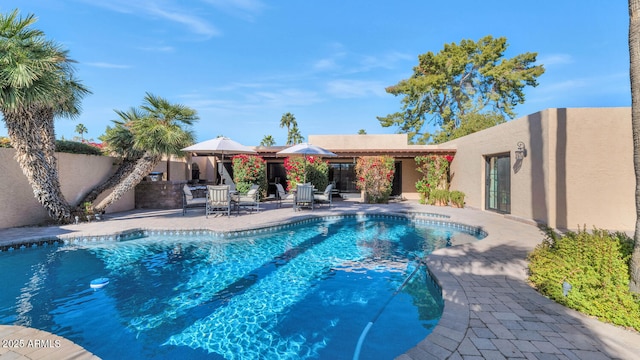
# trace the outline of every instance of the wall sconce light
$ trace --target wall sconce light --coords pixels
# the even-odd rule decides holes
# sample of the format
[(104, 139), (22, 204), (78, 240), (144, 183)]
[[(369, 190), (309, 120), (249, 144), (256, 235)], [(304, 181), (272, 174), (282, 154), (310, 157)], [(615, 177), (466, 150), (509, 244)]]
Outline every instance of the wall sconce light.
[(524, 143), (521, 141), (517, 143), (517, 149), (515, 152), (515, 156), (516, 160), (523, 160), (527, 155), (527, 150)]

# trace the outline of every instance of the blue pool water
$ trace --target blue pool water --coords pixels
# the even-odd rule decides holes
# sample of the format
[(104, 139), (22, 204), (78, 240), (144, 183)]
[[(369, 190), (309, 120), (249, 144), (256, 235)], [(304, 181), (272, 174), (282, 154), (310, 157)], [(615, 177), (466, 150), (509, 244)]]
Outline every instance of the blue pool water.
[[(439, 290), (419, 260), (435, 249), (480, 238), (460, 230), (417, 223), (403, 218), (352, 218), (326, 219), (243, 236), (153, 234), (140, 239), (30, 248), (0, 253), (0, 270), (4, 283), (0, 298), (0, 323), (22, 325), (49, 331), (72, 340), (104, 359), (139, 358), (168, 359), (351, 359), (357, 352), (361, 359), (390, 359), (408, 350), (430, 333), (441, 316), (443, 304)], [(109, 283), (97, 290), (90, 287), (92, 280), (108, 277)], [(369, 323), (371, 330), (362, 334)]]

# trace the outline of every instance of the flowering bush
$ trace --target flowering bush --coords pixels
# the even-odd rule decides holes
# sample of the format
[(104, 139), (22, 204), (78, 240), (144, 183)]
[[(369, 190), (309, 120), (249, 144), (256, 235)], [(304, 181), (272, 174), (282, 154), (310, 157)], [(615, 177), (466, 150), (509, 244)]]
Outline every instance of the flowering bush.
[(415, 158), (416, 163), (418, 166), (417, 170), (423, 174), (423, 178), (416, 183), (416, 190), (421, 194), (421, 200), (431, 203), (434, 203), (434, 199), (431, 198), (431, 195), (434, 190), (449, 190), (449, 174), (450, 164), (453, 159), (453, 155), (447, 155), (443, 156), (439, 155), (431, 155), (427, 156), (419, 156)]
[(237, 190), (242, 193), (247, 192), (250, 188), (252, 184), (256, 184), (260, 186), (260, 191), (263, 198), (266, 194), (267, 187), (266, 174), (266, 162), (262, 157), (253, 155), (236, 155), (232, 157), (232, 163), (234, 179)]
[(321, 158), (316, 156), (307, 156), (306, 159), (302, 157), (291, 157), (285, 158), (284, 162), (287, 178), (287, 191), (294, 190), (298, 183), (309, 182), (317, 189), (325, 189), (328, 183), (328, 163)]
[(358, 158), (355, 169), (356, 171), (356, 187), (365, 192), (365, 201), (369, 203), (383, 203), (387, 202), (392, 190), (392, 186), (395, 168), (394, 163), (394, 158), (389, 156), (373, 156), (371, 157), (362, 157)]

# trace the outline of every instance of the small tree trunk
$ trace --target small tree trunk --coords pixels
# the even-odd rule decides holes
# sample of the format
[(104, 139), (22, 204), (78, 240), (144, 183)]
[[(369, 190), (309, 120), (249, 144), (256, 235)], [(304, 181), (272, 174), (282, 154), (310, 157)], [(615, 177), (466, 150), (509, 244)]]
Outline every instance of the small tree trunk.
[(630, 263), (630, 272), (631, 280), (629, 284), (631, 292), (640, 293), (640, 17), (640, 0), (629, 0), (629, 15), (630, 19), (629, 26), (630, 75), (632, 100), (632, 129), (634, 148), (634, 165), (636, 180), (635, 198), (636, 202), (636, 224), (634, 238), (634, 247)]
[(137, 160), (135, 167), (128, 175), (124, 176), (111, 193), (97, 205), (94, 206), (94, 212), (101, 213), (109, 206), (122, 197), (128, 191), (135, 188), (135, 186), (141, 182), (144, 177), (148, 175), (161, 160), (161, 156), (147, 153), (143, 157)]
[(93, 203), (97, 199), (99, 195), (111, 188), (116, 186), (134, 171), (137, 164), (138, 159), (124, 159), (116, 171), (104, 182), (99, 184), (88, 192), (80, 202), (76, 206), (76, 210), (82, 211), (84, 208), (83, 204), (87, 202)]

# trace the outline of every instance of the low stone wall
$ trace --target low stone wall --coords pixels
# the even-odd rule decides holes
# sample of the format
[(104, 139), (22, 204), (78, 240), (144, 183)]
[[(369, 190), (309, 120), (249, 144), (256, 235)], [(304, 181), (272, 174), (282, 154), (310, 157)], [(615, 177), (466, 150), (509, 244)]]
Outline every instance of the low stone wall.
[(135, 187), (135, 205), (136, 209), (171, 209), (182, 208), (182, 191), (185, 181), (142, 181)]

